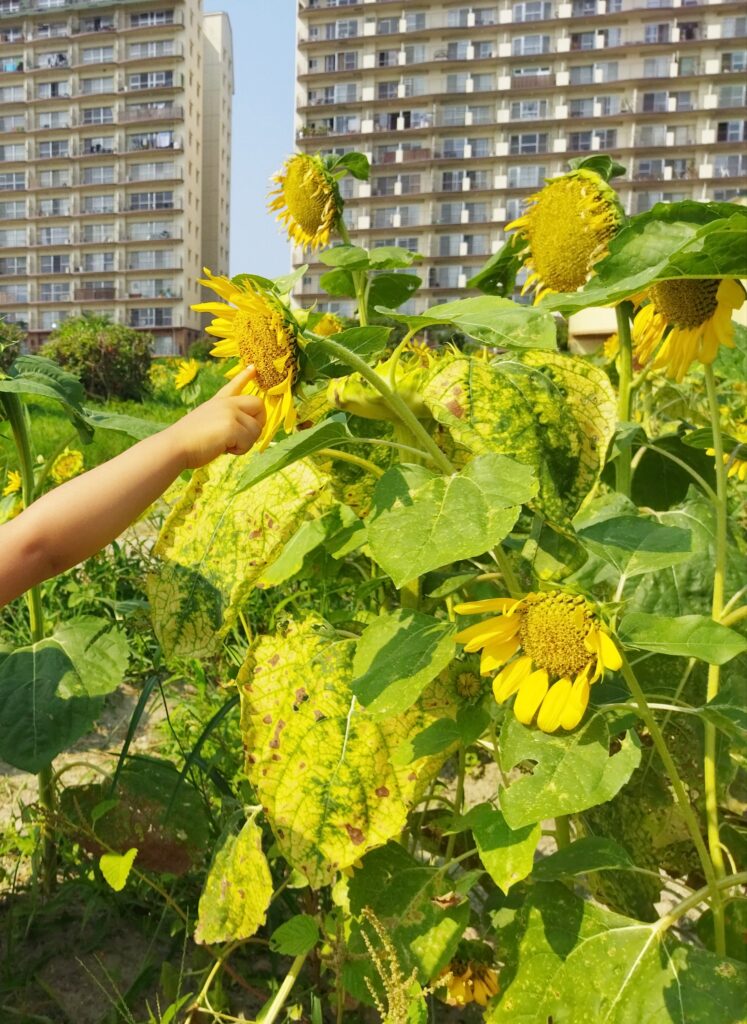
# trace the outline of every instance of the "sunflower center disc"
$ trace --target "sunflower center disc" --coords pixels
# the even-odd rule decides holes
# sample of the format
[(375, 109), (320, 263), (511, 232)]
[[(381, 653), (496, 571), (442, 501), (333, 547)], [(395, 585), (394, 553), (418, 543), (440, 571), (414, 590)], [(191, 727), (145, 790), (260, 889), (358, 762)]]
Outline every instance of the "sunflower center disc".
[[(293, 352), (287, 329), (283, 323), (281, 317), (268, 309), (267, 312), (238, 312), (234, 319), (234, 331), (242, 365), (255, 365), (257, 373), (257, 382), (262, 390), (266, 391), (284, 381), (287, 376), (287, 357)], [(281, 359), (285, 360), (280, 370), (275, 362)]]
[(665, 281), (653, 285), (650, 290), (653, 303), (657, 313), (661, 314), (669, 325), (684, 328), (692, 328), (700, 326), (708, 320), (717, 308), (717, 294), (719, 281), (715, 279), (683, 279)]
[(530, 594), (522, 611), (522, 622), (519, 633), (521, 645), (525, 653), (531, 657), (536, 667), (546, 669), (552, 678), (573, 677), (593, 658), (584, 643), (592, 624), (589, 611), (583, 598), (565, 594)]

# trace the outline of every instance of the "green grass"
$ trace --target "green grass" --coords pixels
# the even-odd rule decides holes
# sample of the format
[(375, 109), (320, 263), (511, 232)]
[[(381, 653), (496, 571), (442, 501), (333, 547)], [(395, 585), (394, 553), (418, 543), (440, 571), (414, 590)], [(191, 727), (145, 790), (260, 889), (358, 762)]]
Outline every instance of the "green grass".
[[(31, 424), (31, 432), (34, 457), (46, 457), (66, 444), (83, 452), (86, 469), (90, 469), (122, 452), (136, 442), (124, 434), (109, 430), (97, 429), (91, 442), (84, 446), (61, 407), (51, 399), (34, 398), (26, 402)], [(141, 402), (111, 400), (107, 402), (88, 397), (85, 404), (90, 410), (114, 412), (168, 425), (174, 422), (189, 411), (173, 387), (168, 385), (157, 390)], [(7, 425), (0, 423), (0, 485), (8, 469), (17, 469), (17, 459)], [(225, 382), (221, 368), (211, 363), (203, 365), (199, 376), (202, 386), (202, 401), (216, 392)]]

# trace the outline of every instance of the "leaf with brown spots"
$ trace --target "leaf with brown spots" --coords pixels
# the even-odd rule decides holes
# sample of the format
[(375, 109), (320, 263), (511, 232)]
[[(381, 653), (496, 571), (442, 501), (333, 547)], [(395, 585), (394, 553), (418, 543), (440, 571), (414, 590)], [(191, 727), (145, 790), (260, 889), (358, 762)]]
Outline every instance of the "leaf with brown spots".
[(355, 641), (330, 637), (320, 619), (311, 618), (291, 625), (285, 635), (259, 637), (238, 676), (242, 704), (242, 727), (247, 753), (247, 773), (258, 794), (285, 858), (307, 876), (313, 888), (329, 883), (336, 872), (353, 864), (368, 851), (402, 832), (408, 811), (443, 761), (443, 755), (421, 759), (410, 765), (392, 765), (392, 752), (437, 719), (453, 711), (452, 684), (439, 679), (405, 713), (374, 718), (357, 703), (351, 689)]

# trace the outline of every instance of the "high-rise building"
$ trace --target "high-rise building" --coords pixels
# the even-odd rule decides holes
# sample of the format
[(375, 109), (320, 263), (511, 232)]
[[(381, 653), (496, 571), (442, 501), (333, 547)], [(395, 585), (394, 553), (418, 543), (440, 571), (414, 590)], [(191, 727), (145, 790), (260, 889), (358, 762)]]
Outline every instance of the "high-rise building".
[(0, 315), (26, 326), (33, 349), (65, 318), (85, 312), (105, 313), (115, 320), (154, 334), (156, 353), (180, 352), (200, 334), (201, 320), (188, 306), (200, 300), (199, 276), (204, 263), (217, 273), (228, 270), (228, 216), (231, 96), (233, 91), (230, 25), (225, 14), (203, 15), (200, 0), (0, 0)]
[[(545, 178), (565, 171), (569, 158), (607, 152), (627, 167), (627, 176), (615, 180), (628, 214), (645, 211), (658, 201), (731, 199), (747, 190), (747, 84), (747, 20), (743, 3), (726, 0), (501, 0), (473, 5), (457, 0), (418, 3), (399, 0), (300, 0), (298, 9), (297, 146), (304, 152), (364, 151), (373, 162), (370, 184), (342, 179), (351, 240), (367, 247), (395, 244), (422, 252), (424, 285), (406, 308), (412, 311), (455, 298), (469, 278), (504, 241), (504, 226), (520, 214), (523, 200), (537, 190)], [(330, 302), (318, 282), (326, 268), (313, 261), (296, 295), (303, 301), (349, 313), (353, 302)], [(301, 251), (294, 251), (294, 265), (308, 261)]]

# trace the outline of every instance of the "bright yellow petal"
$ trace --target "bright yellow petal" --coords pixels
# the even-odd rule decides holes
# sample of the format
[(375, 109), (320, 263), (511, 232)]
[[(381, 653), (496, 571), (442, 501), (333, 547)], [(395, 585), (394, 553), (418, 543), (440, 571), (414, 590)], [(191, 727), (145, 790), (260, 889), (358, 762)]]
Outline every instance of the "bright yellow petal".
[(543, 732), (553, 733), (561, 726), (561, 719), (571, 692), (572, 684), (570, 679), (564, 678), (554, 683), (550, 688), (541, 705), (537, 719), (537, 725)]
[(460, 603), (454, 606), (454, 610), (457, 614), (462, 615), (485, 614), (495, 612), (505, 613), (511, 611), (521, 601), (514, 598), (494, 598)]
[(502, 666), (515, 654), (519, 647), (519, 639), (515, 637), (502, 643), (488, 644), (483, 648), (480, 664), (480, 675), (490, 675)]
[(541, 669), (530, 674), (521, 684), (513, 708), (515, 717), (524, 725), (530, 724), (548, 691), (549, 684), (547, 670)]
[(516, 692), (523, 681), (531, 674), (532, 666), (532, 660), (528, 656), (524, 656), (506, 667), (493, 681), (493, 692), (497, 702), (502, 703)]
[(565, 706), (561, 714), (560, 725), (563, 729), (569, 731), (575, 728), (581, 721), (588, 705), (590, 690), (590, 686), (586, 674), (582, 673), (576, 678), (566, 701)]
[(604, 668), (613, 671), (618, 671), (622, 666), (622, 659), (619, 650), (610, 636), (605, 633), (603, 629), (598, 629), (598, 644), (600, 657)]

